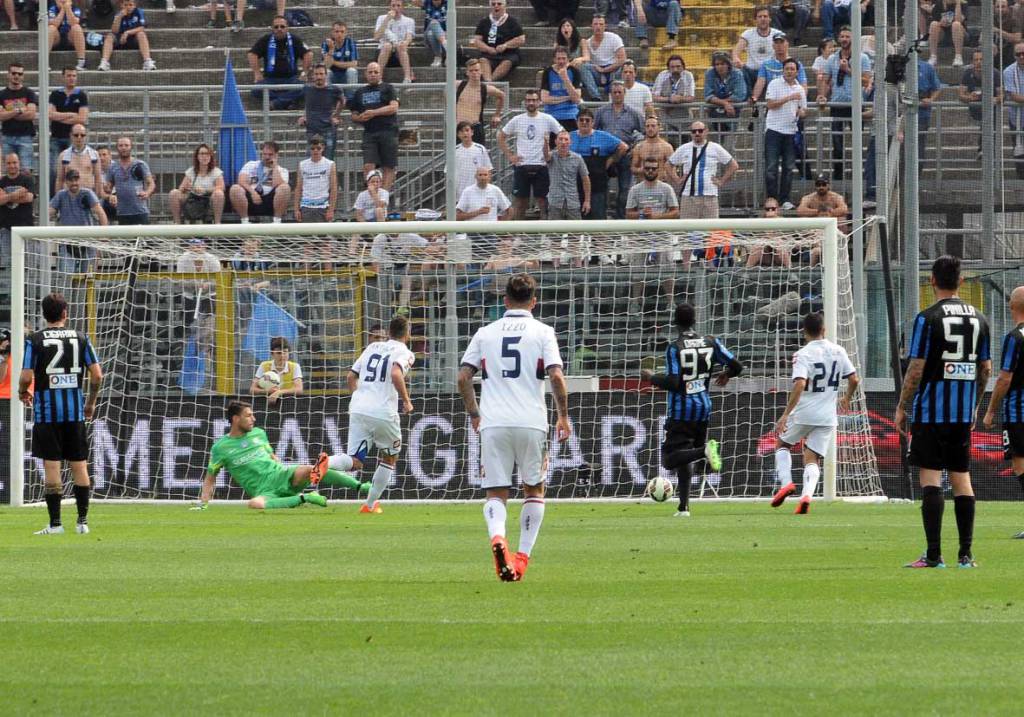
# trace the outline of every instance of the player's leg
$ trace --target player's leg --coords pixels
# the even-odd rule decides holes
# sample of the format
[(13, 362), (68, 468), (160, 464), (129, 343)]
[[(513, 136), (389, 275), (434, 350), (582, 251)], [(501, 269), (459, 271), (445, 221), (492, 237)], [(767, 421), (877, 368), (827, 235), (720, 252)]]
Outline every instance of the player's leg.
[(919, 480), (922, 491), (921, 513), (927, 547), (924, 555), (906, 566), (916, 568), (945, 567), (941, 552), (941, 533), (944, 508), (944, 499), (941, 487), (944, 451), (943, 446), (944, 438), (939, 432), (936, 426), (925, 424), (912, 424), (911, 431), (908, 462), (919, 468)]
[[(1015, 476), (1023, 492), (1024, 490), (1024, 425), (1020, 424), (1004, 425), (1003, 437), (1004, 451), (1004, 458), (1010, 462)], [(1014, 535), (1014, 539), (1024, 539), (1024, 530)]]
[(355, 477), (347, 473), (330, 469), (325, 470), (317, 484), (312, 484), (312, 475), (317, 466), (296, 466), (290, 485), (299, 490), (308, 486), (322, 485), (332, 487), (348, 488), (360, 490), (365, 490), (364, 485)]
[(809, 510), (809, 506), (820, 478), (820, 470), (821, 461), (826, 454), (831, 440), (832, 428), (825, 426), (815, 426), (810, 429), (805, 436), (802, 454), (804, 465), (803, 469), (801, 497), (795, 511), (796, 514), (806, 514)]
[(44, 494), (48, 512), (49, 520), (48, 526), (36, 532), (36, 534), (62, 534), (64, 531), (61, 520), (61, 503), (62, 495), (61, 472), (61, 460), (44, 460)]
[(521, 580), (527, 569), (531, 553), (536, 541), (543, 521), (545, 510), (544, 496), (545, 492), (544, 480), (548, 464), (547, 439), (545, 434), (531, 429), (515, 429), (515, 460), (523, 486), (524, 502), (520, 516), (520, 538), (518, 551), (514, 557), (515, 571), (515, 580)]
[(775, 451), (775, 468), (777, 480), (780, 486), (774, 495), (771, 502), (771, 507), (780, 507), (789, 495), (795, 492), (795, 485), (792, 478), (792, 448), (799, 439), (794, 437), (796, 433), (794, 426), (789, 425), (783, 435), (777, 436)]
[(481, 487), (487, 492), (483, 510), (496, 571), (498, 578), (503, 581), (511, 581), (515, 579), (515, 570), (506, 538), (507, 503), (515, 459), (508, 430), (500, 428), (484, 429), (480, 434), (481, 454)]
[(360, 509), (360, 513), (382, 513), (378, 500), (393, 478), (396, 463), (402, 447), (401, 427), (399, 421), (367, 417), (363, 417), (367, 437), (366, 445), (379, 447), (378, 461), (364, 505)]
[(959, 542), (958, 555), (958, 566), (962, 568), (972, 568), (976, 566), (973, 556), (972, 549), (976, 502), (970, 476), (970, 455), (971, 429), (969, 424), (957, 424), (949, 427), (944, 445), (946, 449), (945, 460), (953, 493), (954, 510), (958, 531)]
[(73, 482), (73, 492), (76, 503), (77, 513), (76, 532), (80, 534), (89, 534), (89, 528), (87, 523), (91, 489), (87, 461), (69, 461)]
[(364, 505), (360, 508), (360, 513), (368, 513), (379, 514), (383, 512), (379, 504), (379, 499), (393, 477), (398, 455), (382, 451), (378, 455), (378, 461)]

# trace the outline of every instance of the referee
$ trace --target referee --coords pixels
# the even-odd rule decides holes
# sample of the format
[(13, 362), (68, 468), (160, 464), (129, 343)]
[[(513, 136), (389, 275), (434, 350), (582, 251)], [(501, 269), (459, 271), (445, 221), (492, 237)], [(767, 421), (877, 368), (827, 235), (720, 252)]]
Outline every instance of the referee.
[[(78, 514), (76, 533), (88, 535), (87, 517), (90, 493), (90, 482), (87, 465), (88, 451), (86, 423), (94, 415), (102, 378), (102, 371), (92, 345), (84, 334), (65, 327), (68, 316), (68, 304), (61, 293), (51, 293), (42, 300), (42, 313), (48, 327), (32, 334), (26, 341), (23, 367), (19, 382), (19, 397), (25, 405), (33, 408), (32, 448), (34, 456), (43, 460), (45, 475), (45, 496), (49, 517), (49, 525), (35, 533), (39, 535), (64, 534), (61, 518), (62, 485), (61, 480), (62, 461), (68, 461), (73, 479), (73, 488)], [(83, 390), (86, 370), (89, 377), (88, 399), (84, 401)], [(29, 391), (34, 378), (36, 390), (34, 395)]]

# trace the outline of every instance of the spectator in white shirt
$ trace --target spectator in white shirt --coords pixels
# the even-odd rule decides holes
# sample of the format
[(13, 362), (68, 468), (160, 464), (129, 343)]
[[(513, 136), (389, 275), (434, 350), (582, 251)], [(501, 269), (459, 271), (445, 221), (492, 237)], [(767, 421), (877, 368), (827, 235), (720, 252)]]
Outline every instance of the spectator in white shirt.
[(403, 14), (403, 0), (390, 0), (389, 11), (377, 18), (373, 38), (380, 42), (379, 48), (378, 63), (382, 68), (388, 68), (392, 55), (396, 55), (403, 72), (403, 83), (412, 83), (415, 78), (411, 68), (409, 53), (409, 48), (415, 36), (415, 23), (413, 19)]
[(739, 167), (737, 162), (720, 144), (710, 141), (706, 124), (701, 121), (695, 121), (690, 128), (692, 140), (680, 146), (669, 158), (668, 162), (675, 174), (673, 183), (680, 188), (679, 208), (681, 218), (705, 219), (719, 217), (719, 191), (728, 183)]
[(390, 196), (388, 191), (382, 188), (382, 174), (380, 170), (372, 170), (365, 176), (366, 189), (358, 195), (353, 207), (356, 222), (386, 222)]
[(299, 222), (333, 222), (337, 198), (337, 175), (334, 162), (324, 156), (325, 140), (319, 135), (313, 135), (309, 140), (310, 157), (300, 163), (294, 195), (295, 199), (294, 210), (295, 220)]
[[(539, 112), (540, 93), (533, 89), (526, 91), (524, 101), (526, 112), (512, 118), (498, 133), (499, 147), (514, 168), (513, 173), (514, 179), (513, 194), (515, 201), (515, 216), (520, 219), (528, 208), (531, 195), (535, 198), (542, 217), (546, 214), (546, 203), (549, 187), (549, 175), (547, 165), (550, 158), (550, 135), (557, 135), (562, 129), (561, 124), (550, 115)], [(510, 148), (508, 142), (510, 138), (515, 140), (515, 154)]]
[[(783, 76), (770, 81), (765, 95), (767, 108), (765, 146), (765, 168), (766, 196), (777, 199), (785, 210), (794, 208), (789, 198), (796, 161), (794, 138), (798, 128), (798, 120), (806, 115), (807, 100), (806, 91), (797, 79), (799, 64), (794, 58), (787, 58), (783, 65)], [(782, 164), (781, 179), (779, 173), (780, 160)]]
[(456, 218), (460, 221), (472, 220), (491, 221), (497, 221), (507, 219), (507, 212), (511, 204), (499, 187), (490, 183), (491, 177), (491, 168), (479, 167), (476, 172), (476, 183), (466, 188), (460, 196), (457, 206)]
[(210, 146), (204, 143), (197, 146), (193, 154), (193, 164), (186, 172), (181, 184), (169, 193), (169, 205), (174, 223), (179, 224), (183, 217), (188, 220), (205, 222), (208, 213), (212, 208), (213, 222), (217, 224), (221, 223), (225, 200), (225, 185), (222, 171), (216, 164), (215, 154)]
[(289, 172), (278, 163), (279, 145), (273, 141), (265, 141), (261, 147), (261, 159), (248, 162), (240, 170), (237, 183), (230, 188), (229, 196), (232, 206), (244, 224), (248, 224), (250, 215), (263, 216), (273, 216), (273, 223), (280, 223), (288, 208), (291, 192), (288, 183)]
[(456, 149), (456, 198), (460, 197), (465, 188), (475, 183), (476, 170), (481, 167), (492, 168), (492, 163), (487, 149), (482, 145), (473, 141), (473, 124), (467, 121), (460, 121), (457, 126), (457, 136), (459, 140), (459, 144)]
[[(771, 17), (769, 8), (765, 5), (760, 5), (754, 8), (755, 18), (755, 26), (747, 29), (742, 33), (732, 53), (733, 67), (742, 68), (748, 89), (754, 87), (761, 64), (772, 56), (773, 52), (772, 40), (775, 34), (785, 34), (780, 31), (771, 27)], [(741, 56), (744, 51), (747, 55), (745, 64)]]
[(590, 60), (582, 65), (582, 82), (587, 95), (586, 99), (599, 102), (605, 98), (604, 94), (612, 81), (619, 78), (621, 68), (627, 59), (626, 51), (622, 39), (614, 33), (606, 32), (606, 22), (603, 15), (595, 15), (592, 20), (592, 37), (584, 41), (587, 45)]
[(646, 117), (649, 112), (653, 110), (653, 97), (650, 89), (647, 85), (636, 82), (637, 72), (635, 63), (631, 60), (627, 60), (622, 67), (622, 78), (625, 88), (625, 104), (634, 109), (642, 116)]

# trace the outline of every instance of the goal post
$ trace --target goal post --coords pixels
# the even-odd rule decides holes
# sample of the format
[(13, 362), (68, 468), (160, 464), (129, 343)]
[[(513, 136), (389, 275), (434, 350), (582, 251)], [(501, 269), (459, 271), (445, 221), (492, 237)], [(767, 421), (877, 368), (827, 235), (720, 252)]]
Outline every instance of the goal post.
[[(252, 372), (265, 355), (266, 331), (292, 328), (293, 355), (303, 367), (305, 395), (273, 407), (257, 396), (257, 411), (275, 424), (272, 435), (290, 463), (309, 459), (309, 450), (344, 448), (347, 398), (344, 378), (355, 357), (396, 311), (410, 317), (416, 361), (412, 391), (418, 414), (403, 423), (408, 439), (393, 496), (403, 498), (469, 498), (479, 487), (478, 438), (466, 430), (453, 379), (460, 357), (475, 329), (498, 317), (504, 276), (520, 269), (536, 274), (540, 288), (538, 318), (554, 325), (575, 397), (571, 403), (578, 435), (564, 447), (552, 444), (549, 486), (558, 497), (628, 497), (641, 495), (647, 478), (659, 473), (664, 397), (639, 383), (640, 368), (661, 369), (665, 343), (672, 339), (671, 308), (685, 298), (697, 307), (699, 331), (719, 335), (749, 369), (724, 390), (713, 389), (712, 431), (731, 452), (721, 475), (694, 476), (694, 492), (722, 498), (765, 498), (774, 491), (770, 434), (789, 387), (789, 359), (800, 343), (799, 316), (809, 310), (823, 310), (828, 335), (846, 347), (858, 368), (846, 241), (832, 218), (718, 220), (427, 222), (90, 227), (17, 227), (12, 230), (12, 337), (38, 326), (38, 299), (51, 288), (64, 290), (71, 304), (71, 325), (91, 336), (108, 375), (91, 433), (92, 467), (99, 498), (194, 498), (209, 444), (226, 429), (220, 410), (227, 398), (248, 396)], [(860, 393), (825, 461), (821, 491), (826, 499), (882, 495), (864, 398)], [(39, 465), (26, 452), (26, 409), (11, 400), (11, 504), (40, 501)], [(222, 270), (190, 264), (191, 250), (215, 255)], [(218, 498), (241, 498), (240, 491), (223, 475), (218, 483)], [(23, 340), (12, 341), (13, 367), (22, 365)], [(263, 334), (252, 327), (269, 311), (274, 317)], [(750, 263), (759, 250), (778, 262)], [(189, 361), (205, 366), (200, 377), (188, 371)]]

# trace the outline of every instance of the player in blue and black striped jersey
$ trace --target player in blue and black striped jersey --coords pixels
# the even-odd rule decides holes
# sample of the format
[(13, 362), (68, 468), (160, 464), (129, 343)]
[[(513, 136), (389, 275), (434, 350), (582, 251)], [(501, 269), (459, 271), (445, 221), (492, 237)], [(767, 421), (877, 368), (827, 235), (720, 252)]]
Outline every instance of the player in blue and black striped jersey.
[[(1010, 296), (1009, 309), (1015, 328), (1006, 334), (1003, 340), (1000, 361), (1000, 371), (983, 422), (985, 427), (991, 429), (995, 422), (996, 413), (1000, 410), (1003, 429), (1004, 458), (1012, 463), (1013, 470), (1023, 490), (1024, 488), (1024, 285), (1014, 289)], [(1024, 540), (1024, 530), (1013, 537)]]
[[(62, 294), (52, 293), (42, 300), (42, 313), (48, 327), (32, 334), (26, 341), (23, 365), (19, 382), (19, 396), (23, 403), (33, 408), (32, 452), (34, 456), (43, 460), (45, 475), (44, 493), (49, 514), (49, 525), (35, 534), (60, 534), (64, 532), (60, 516), (62, 495), (61, 474), (62, 461), (67, 461), (73, 477), (73, 490), (78, 512), (76, 532), (86, 535), (89, 531), (87, 522), (90, 488), (87, 463), (88, 449), (85, 421), (94, 416), (102, 377), (102, 370), (89, 339), (83, 334), (67, 327), (68, 305)], [(88, 398), (82, 397), (86, 371), (89, 379)], [(30, 390), (33, 380), (35, 385), (34, 398)]]
[(691, 463), (704, 458), (715, 472), (722, 467), (716, 439), (707, 440), (707, 430), (712, 406), (709, 391), (709, 382), (714, 365), (721, 365), (725, 369), (714, 378), (717, 385), (725, 386), (729, 380), (742, 372), (743, 366), (727, 348), (715, 337), (698, 335), (693, 329), (696, 321), (696, 312), (691, 304), (684, 302), (675, 307), (674, 322), (679, 331), (679, 337), (667, 347), (665, 358), (665, 372), (656, 374), (646, 370), (641, 372), (641, 378), (668, 392), (665, 438), (662, 447), (662, 462), (665, 468), (677, 472), (679, 504), (676, 516), (689, 516), (688, 502), (691, 479)]
[(953, 488), (955, 513), (959, 536), (958, 566), (975, 567), (972, 550), (975, 501), (970, 474), (971, 432), (977, 417), (979, 391), (983, 393), (991, 373), (989, 326), (981, 312), (957, 296), (962, 281), (959, 258), (943, 255), (933, 263), (930, 280), (937, 300), (932, 306), (918, 314), (915, 320), (908, 354), (909, 362), (895, 416), (896, 427), (902, 433), (906, 433), (908, 417), (906, 408), (911, 401), (909, 462), (919, 468), (919, 477), (922, 488), (922, 514), (927, 544), (926, 553), (906, 567), (944, 567), (940, 546), (944, 501), (941, 487), (942, 471), (946, 470)]

